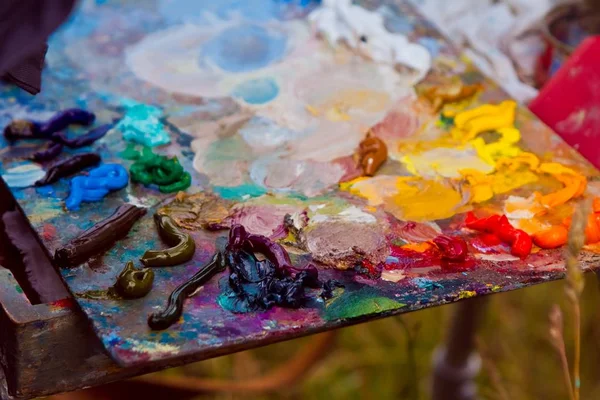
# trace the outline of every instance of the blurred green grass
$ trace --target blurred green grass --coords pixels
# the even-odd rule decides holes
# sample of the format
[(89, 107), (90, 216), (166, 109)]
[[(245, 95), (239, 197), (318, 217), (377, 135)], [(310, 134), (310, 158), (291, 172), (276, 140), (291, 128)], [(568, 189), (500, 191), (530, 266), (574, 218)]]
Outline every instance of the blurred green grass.
[[(448, 305), (363, 324), (341, 330), (336, 344), (327, 356), (304, 380), (280, 393), (259, 396), (220, 394), (210, 397), (221, 399), (251, 398), (262, 399), (300, 398), (321, 399), (379, 399), (384, 398), (429, 399), (429, 382), (432, 350), (443, 340), (446, 324), (457, 305)], [(548, 314), (553, 304), (560, 304), (564, 314), (567, 351), (571, 360), (573, 344), (571, 315), (564, 294), (564, 281), (557, 281), (507, 293), (492, 295), (488, 303), (485, 319), (477, 334), (484, 361), (484, 367), (478, 381), (481, 399), (503, 399), (499, 394), (503, 389), (510, 399), (564, 399), (568, 398), (557, 354), (548, 340)], [(304, 338), (249, 351), (205, 361), (170, 370), (162, 373), (231, 379), (247, 379), (262, 374), (283, 363), (312, 339)], [(600, 399), (600, 381), (596, 369), (600, 364), (600, 311), (597, 306), (600, 299), (599, 284), (594, 274), (586, 274), (586, 286), (582, 299), (582, 399)]]

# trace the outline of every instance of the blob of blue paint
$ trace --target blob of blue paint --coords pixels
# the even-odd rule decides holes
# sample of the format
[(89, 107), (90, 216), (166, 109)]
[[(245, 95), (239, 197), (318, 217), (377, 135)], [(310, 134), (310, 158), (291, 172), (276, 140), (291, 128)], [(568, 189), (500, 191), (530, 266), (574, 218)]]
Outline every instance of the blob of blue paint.
[(122, 340), (121, 339), (115, 332), (110, 332), (110, 333), (102, 338), (103, 341), (106, 346), (109, 347), (118, 345)]
[(237, 85), (234, 89), (231, 94), (233, 97), (240, 98), (249, 104), (256, 105), (265, 104), (275, 99), (279, 93), (279, 88), (275, 80), (271, 78), (260, 78), (258, 79), (248, 80)]
[(92, 170), (91, 170), (87, 176), (77, 176), (70, 181), (70, 193), (65, 202), (66, 208), (71, 211), (78, 210), (82, 202), (97, 202), (102, 200), (109, 192), (119, 190), (127, 186), (129, 178), (128, 174), (125, 168), (118, 164), (104, 164)]
[(272, 30), (268, 30), (261, 26), (246, 24), (233, 27), (225, 30), (205, 43), (201, 50), (199, 65), (204, 66), (212, 64), (225, 71), (232, 73), (240, 73), (258, 70), (282, 59), (286, 52), (287, 38), (283, 33)]

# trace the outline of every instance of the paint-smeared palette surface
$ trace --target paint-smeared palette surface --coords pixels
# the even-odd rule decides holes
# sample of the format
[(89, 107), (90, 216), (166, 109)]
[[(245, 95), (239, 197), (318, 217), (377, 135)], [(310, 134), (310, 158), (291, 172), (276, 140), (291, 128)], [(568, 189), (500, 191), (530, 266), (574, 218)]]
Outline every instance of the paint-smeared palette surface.
[[(42, 93), (34, 98), (7, 86), (0, 93), (0, 123), (3, 128), (15, 120), (46, 121), (62, 110), (83, 109), (95, 113), (95, 120), (77, 114), (69, 127), (48, 124), (12, 124), (0, 141), (1, 174), (62, 273), (63, 278), (111, 355), (122, 365), (212, 356), (371, 319), (517, 288), (563, 277), (562, 254), (574, 208), (581, 200), (598, 194), (597, 173), (585, 160), (482, 75), (406, 3), (370, 1), (355, 7), (347, 1), (265, 0), (228, 1), (84, 1), (69, 22), (52, 38)], [(172, 292), (208, 264), (219, 251), (212, 266), (217, 275), (198, 278), (180, 294), (186, 298), (181, 317), (148, 325), (149, 315), (162, 312)], [(583, 266), (594, 267), (600, 231), (596, 218), (600, 202), (596, 202), (587, 226)], [(66, 168), (52, 166), (79, 154)], [(89, 229), (84, 238), (66, 245)], [(125, 236), (112, 243), (120, 229)], [(46, 184), (33, 184), (46, 176)]]

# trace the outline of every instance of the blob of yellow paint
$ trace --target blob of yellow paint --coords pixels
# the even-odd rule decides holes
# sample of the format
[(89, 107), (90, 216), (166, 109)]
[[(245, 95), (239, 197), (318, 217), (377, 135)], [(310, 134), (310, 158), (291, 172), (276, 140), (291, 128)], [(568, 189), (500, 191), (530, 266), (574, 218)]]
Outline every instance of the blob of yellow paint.
[(375, 206), (382, 205), (386, 198), (394, 196), (397, 192), (397, 177), (384, 175), (380, 175), (373, 177), (360, 177), (347, 182), (340, 183), (340, 189), (360, 196), (367, 199), (369, 206)]
[(461, 194), (445, 181), (427, 180), (416, 177), (376, 176), (378, 177), (357, 180), (344, 184), (341, 188), (368, 200), (369, 205), (383, 205), (384, 209), (399, 219), (421, 222), (450, 218), (460, 211), (462, 200)]
[(466, 290), (465, 291), (461, 291), (459, 294), (459, 299), (465, 299), (474, 297), (478, 294), (474, 291), (470, 291)]
[(520, 141), (521, 137), (520, 131), (513, 127), (509, 127), (496, 130), (499, 135), (500, 133), (500, 137), (497, 141), (488, 144), (480, 137), (471, 140), (470, 143), (475, 149), (482, 160), (491, 165), (496, 165), (497, 160), (508, 157), (511, 158), (516, 156), (521, 153), (521, 149), (516, 144)]
[(539, 166), (538, 171), (541, 173), (545, 173), (551, 175), (564, 185), (563, 189), (541, 196), (539, 195), (539, 202), (544, 208), (549, 209), (564, 204), (570, 200), (579, 197), (584, 194), (587, 187), (587, 179), (586, 177), (571, 169), (558, 163), (544, 163)]
[(471, 192), (471, 197), (470, 201), (473, 203), (480, 203), (489, 200), (496, 194), (501, 194), (509, 192), (530, 183), (536, 182), (539, 179), (537, 174), (532, 170), (532, 166), (537, 167), (539, 161), (537, 157), (530, 153), (523, 153), (518, 156), (511, 159), (507, 158), (503, 158), (498, 161), (496, 165), (496, 170), (493, 174), (487, 175), (475, 170), (460, 170)]
[[(565, 186), (561, 189), (544, 195), (538, 192), (527, 198), (512, 196), (506, 200), (504, 208), (505, 213), (509, 218), (524, 219), (530, 219), (534, 217), (543, 215), (556, 208), (563, 205), (572, 199), (583, 195), (587, 186), (587, 178), (568, 167), (558, 163), (542, 163), (536, 168), (536, 172), (540, 174), (550, 174)], [(531, 230), (535, 229), (532, 226)]]
[(481, 133), (488, 131), (495, 131), (499, 129), (513, 127), (515, 119), (517, 103), (509, 100), (496, 105), (486, 104), (473, 109), (458, 113), (454, 118), (454, 123), (455, 127), (452, 131), (452, 136), (458, 140), (469, 141), (473, 139)]
[(435, 178), (441, 176), (447, 178), (460, 178), (460, 169), (466, 169), (478, 171), (485, 174), (493, 172), (494, 167), (483, 161), (472, 148), (455, 148), (439, 147), (417, 154), (404, 156), (400, 160), (411, 174), (428, 178)]

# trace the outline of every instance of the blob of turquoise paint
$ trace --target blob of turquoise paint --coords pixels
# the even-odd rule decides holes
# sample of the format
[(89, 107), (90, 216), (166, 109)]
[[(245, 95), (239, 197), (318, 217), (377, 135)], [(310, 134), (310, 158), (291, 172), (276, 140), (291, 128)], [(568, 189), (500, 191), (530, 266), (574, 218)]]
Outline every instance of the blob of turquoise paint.
[(109, 192), (119, 190), (127, 186), (129, 178), (128, 174), (125, 168), (118, 164), (104, 164), (88, 172), (88, 176), (78, 176), (73, 178), (70, 182), (70, 193), (65, 202), (66, 208), (71, 211), (78, 210), (82, 202), (97, 202), (102, 200)]
[(273, 78), (260, 78), (258, 79), (248, 80), (237, 85), (232, 92), (231, 95), (236, 98), (240, 98), (249, 104), (256, 105), (265, 104), (276, 98), (279, 93), (279, 87)]
[(280, 60), (285, 55), (287, 39), (283, 33), (255, 25), (246, 24), (233, 27), (225, 30), (205, 43), (202, 47), (199, 62), (200, 66), (215, 65), (222, 70), (232, 73), (239, 73), (252, 71), (260, 69)]
[(221, 198), (229, 200), (241, 200), (248, 196), (249, 197), (258, 197), (263, 195), (268, 192), (263, 188), (252, 184), (244, 184), (239, 186), (231, 187), (217, 186), (213, 188), (213, 191), (221, 197)]
[(125, 114), (114, 128), (121, 131), (125, 140), (141, 144), (150, 147), (154, 147), (167, 144), (171, 141), (169, 135), (160, 119), (163, 114), (162, 110), (157, 107), (131, 101), (124, 102), (124, 106), (126, 110)]
[(443, 288), (445, 287), (441, 284), (433, 281), (427, 278), (414, 278), (412, 282), (414, 284), (421, 289), (430, 290), (436, 289), (439, 288)]
[(23, 188), (33, 186), (35, 182), (45, 176), (44, 170), (37, 164), (33, 163), (26, 163), (6, 170), (1, 176), (9, 188)]

